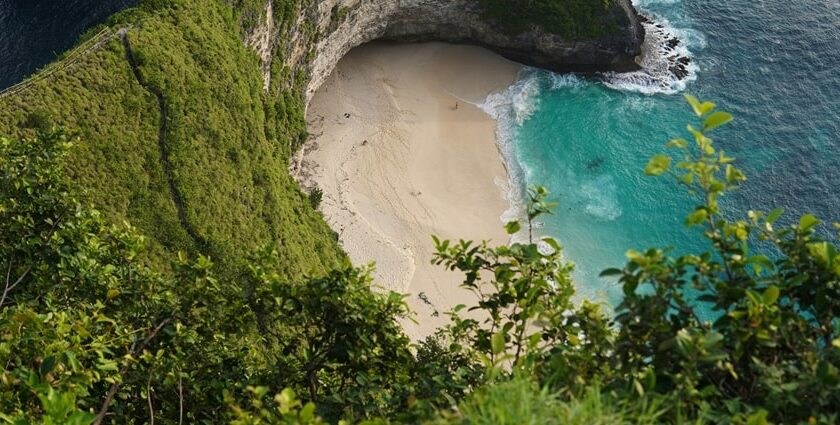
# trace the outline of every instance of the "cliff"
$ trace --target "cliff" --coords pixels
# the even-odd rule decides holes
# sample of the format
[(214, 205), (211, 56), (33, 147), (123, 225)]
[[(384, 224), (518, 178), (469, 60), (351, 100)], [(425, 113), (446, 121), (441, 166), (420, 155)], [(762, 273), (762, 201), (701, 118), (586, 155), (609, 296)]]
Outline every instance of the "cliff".
[[(634, 59), (641, 53), (644, 31), (635, 10), (629, 0), (615, 0), (598, 22), (593, 23), (609, 29), (597, 38), (571, 39), (535, 26), (524, 32), (513, 33), (499, 23), (487, 18), (478, 0), (321, 0), (302, 7), (297, 17), (296, 30), (310, 24), (316, 35), (314, 45), (310, 45), (310, 32), (294, 30), (287, 37), (280, 37), (280, 30), (275, 31), (274, 38), (283, 41), (283, 51), (291, 53), (283, 59), (284, 65), (292, 69), (305, 68), (309, 77), (304, 90), (307, 102), (331, 72), (339, 60), (352, 48), (370, 41), (380, 39), (407, 42), (438, 41), (481, 45), (514, 61), (559, 72), (631, 71), (640, 68)], [(272, 21), (272, 5), (270, 1), (266, 3), (266, 20), (252, 28), (246, 36), (249, 44), (259, 51), (264, 64), (271, 62), (269, 35), (276, 26)], [(269, 78), (268, 67), (264, 65), (265, 77)]]
[(149, 261), (165, 268), (175, 252), (211, 254), (220, 269), (234, 273), (260, 245), (274, 240), (284, 260), (284, 275), (289, 278), (329, 270), (344, 259), (336, 238), (287, 171), (297, 149), (307, 136), (304, 111), (310, 98), (344, 54), (356, 46), (377, 39), (408, 41), (438, 40), (483, 45), (517, 61), (556, 70), (591, 71), (633, 69), (643, 34), (629, 0), (615, 0), (607, 10), (593, 0), (565, 0), (557, 5), (582, 4), (597, 12), (584, 21), (601, 36), (576, 36), (549, 32), (536, 24), (515, 32), (489, 17), (481, 5), (508, 0), (173, 0), (147, 1), (112, 18), (106, 27), (91, 32), (103, 34), (11, 92), (0, 96), (0, 134), (13, 137), (33, 135), (35, 130), (61, 125), (81, 136), (66, 170), (92, 204), (96, 205), (112, 223), (130, 222), (148, 237)]

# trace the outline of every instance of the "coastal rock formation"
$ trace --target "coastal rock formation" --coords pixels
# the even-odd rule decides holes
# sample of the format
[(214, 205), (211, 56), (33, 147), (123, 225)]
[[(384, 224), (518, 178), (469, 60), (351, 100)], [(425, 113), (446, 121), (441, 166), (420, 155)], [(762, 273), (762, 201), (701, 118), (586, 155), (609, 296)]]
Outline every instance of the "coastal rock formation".
[[(414, 42), (425, 41), (440, 41), (481, 45), (515, 61), (556, 71), (572, 72), (631, 71), (639, 69), (636, 58), (641, 52), (645, 34), (638, 15), (629, 0), (616, 0), (604, 20), (612, 23), (612, 29), (599, 39), (583, 40), (567, 40), (538, 28), (516, 35), (509, 34), (498, 25), (483, 18), (478, 0), (317, 0), (301, 9), (295, 31), (291, 31), (292, 36), (283, 40), (284, 64), (291, 69), (308, 68), (309, 78), (305, 88), (305, 96), (307, 103), (341, 58), (352, 48), (377, 39)], [(253, 32), (263, 34), (268, 23), (255, 28)], [(261, 37), (248, 37), (251, 41)]]

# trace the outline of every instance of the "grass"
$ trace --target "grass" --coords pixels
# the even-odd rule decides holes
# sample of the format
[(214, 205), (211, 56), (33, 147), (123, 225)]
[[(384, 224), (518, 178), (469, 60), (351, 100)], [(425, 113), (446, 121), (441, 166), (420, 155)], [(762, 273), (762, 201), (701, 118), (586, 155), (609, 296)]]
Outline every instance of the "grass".
[[(443, 414), (437, 424), (506, 425), (650, 425), (662, 423), (663, 416), (669, 409), (667, 401), (663, 396), (635, 398), (631, 400), (614, 398), (595, 384), (589, 385), (582, 394), (575, 397), (569, 397), (543, 389), (526, 377), (515, 377), (511, 380), (488, 384), (480, 388), (461, 403), (455, 413)], [(677, 420), (682, 424), (702, 424), (704, 420), (688, 421)]]
[[(160, 90), (167, 104), (167, 134), (163, 146), (168, 156), (172, 179), (183, 199), (186, 221), (207, 244), (199, 247), (180, 222), (158, 143), (161, 115), (156, 96), (139, 84), (128, 63), (125, 48), (117, 37), (105, 46), (85, 56), (79, 63), (31, 86), (24, 92), (0, 99), (0, 133), (15, 137), (31, 134), (35, 127), (58, 125), (77, 131), (81, 143), (74, 153), (67, 173), (85, 189), (87, 199), (105, 212), (113, 222), (130, 221), (146, 235), (151, 249), (148, 261), (159, 264), (179, 250), (195, 255), (200, 250), (213, 257), (222, 273), (236, 273), (250, 254), (267, 241), (277, 241), (285, 260), (283, 273), (290, 278), (306, 273), (321, 273), (344, 258), (330, 230), (287, 171), (290, 154), (306, 136), (300, 85), (303, 81), (278, 64), (273, 65), (277, 82), (270, 93), (263, 92), (258, 56), (242, 44), (240, 36), (263, 3), (255, 1), (230, 5), (220, 1), (181, 0), (172, 2), (146, 2), (111, 19), (109, 24), (116, 28), (131, 23), (127, 35), (141, 71), (149, 85)], [(288, 20), (299, 5), (297, 0), (284, 0), (276, 13)], [(279, 26), (290, 32), (294, 26), (286, 22)]]

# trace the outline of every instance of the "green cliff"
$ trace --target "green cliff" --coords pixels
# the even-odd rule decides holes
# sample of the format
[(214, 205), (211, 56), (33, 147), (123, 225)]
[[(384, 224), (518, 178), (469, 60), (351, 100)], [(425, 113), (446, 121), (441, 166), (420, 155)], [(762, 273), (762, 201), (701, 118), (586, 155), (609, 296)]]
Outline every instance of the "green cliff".
[[(85, 196), (117, 224), (127, 219), (149, 238), (153, 260), (165, 265), (173, 252), (207, 253), (225, 266), (236, 266), (243, 257), (268, 241), (276, 241), (286, 259), (288, 276), (332, 267), (343, 257), (332, 233), (287, 172), (289, 156), (306, 136), (300, 85), (304, 77), (276, 64), (271, 68), (279, 84), (264, 92), (259, 57), (241, 41), (241, 36), (263, 7), (186, 0), (171, 3), (149, 2), (110, 19), (108, 32), (94, 40), (99, 46), (77, 54), (78, 59), (21, 90), (0, 99), (0, 133), (12, 136), (32, 134), (34, 126), (57, 125), (77, 131), (81, 143), (68, 163), (68, 174), (85, 189)], [(297, 10), (300, 2), (286, 1), (277, 18)]]
[[(687, 95), (695, 119), (685, 136), (668, 142), (669, 153), (652, 157), (644, 173), (670, 177), (695, 197), (685, 225), (695, 228), (707, 251), (676, 256), (672, 249), (629, 250), (627, 264), (603, 272), (621, 284), (624, 296), (612, 315), (587, 302), (575, 303), (571, 269), (558, 242), (549, 237), (495, 247), (483, 243), (436, 241), (435, 264), (465, 275), (460, 288), (475, 294), (474, 316), (452, 312), (452, 323), (422, 342), (410, 343), (399, 324), (410, 317), (401, 294), (373, 291), (368, 269), (351, 267), (332, 232), (287, 171), (292, 155), (306, 138), (305, 103), (344, 53), (358, 44), (378, 38), (472, 42), (535, 65), (584, 71), (630, 69), (643, 35), (629, 1), (529, 0), (506, 21), (503, 8), (520, 2), (488, 0), (148, 0), (90, 31), (77, 49), (24, 84), (0, 96), (0, 280), (0, 422), (16, 424), (185, 423), (283, 424), (358, 423), (507, 424), (626, 423), (837, 424), (840, 414), (840, 251), (831, 231), (812, 215), (779, 222), (782, 211), (747, 213), (731, 221), (718, 204), (747, 179), (710, 137), (733, 116)], [(544, 187), (527, 192), (525, 218), (505, 225), (509, 235), (527, 228), (554, 208)], [(716, 318), (697, 315), (696, 302), (705, 302)], [(563, 3), (570, 7), (553, 17), (541, 16)], [(601, 27), (572, 18), (599, 17)], [(69, 141), (56, 125), (75, 133)]]
[[(335, 237), (287, 172), (290, 158), (307, 136), (304, 115), (305, 103), (345, 51), (365, 41), (380, 37), (417, 40), (438, 39), (479, 42), (515, 58), (563, 67), (566, 42), (541, 30), (521, 37), (500, 36), (497, 28), (506, 26), (473, 19), (481, 14), (498, 13), (499, 1), (488, 6), (469, 0), (435, 2), (415, 7), (388, 0), (366, 3), (352, 0), (330, 9), (326, 1), (276, 0), (270, 2), (177, 0), (172, 2), (146, 1), (111, 18), (106, 25), (88, 31), (89, 39), (22, 89), (0, 97), (0, 134), (11, 136), (32, 135), (37, 127), (60, 126), (77, 131), (81, 144), (68, 164), (68, 173), (86, 191), (84, 195), (116, 224), (127, 219), (149, 238), (150, 260), (164, 266), (175, 251), (210, 254), (225, 271), (237, 270), (244, 257), (267, 241), (276, 241), (286, 262), (287, 276), (330, 269), (343, 257)], [(590, 21), (586, 30), (573, 30), (574, 58), (608, 69), (640, 45), (634, 13), (624, 14), (624, 0), (615, 4), (578, 2), (558, 18)], [(607, 39), (625, 37), (619, 42), (600, 41), (597, 48), (577, 40), (584, 35), (596, 40), (600, 31), (591, 30), (606, 22), (616, 23), (615, 14), (624, 15), (621, 27), (627, 34), (611, 27)], [(451, 24), (462, 19), (472, 22), (470, 41)], [(343, 7), (341, 20), (331, 10)], [(522, 20), (533, 11), (522, 8)], [(563, 22), (552, 22), (559, 34)], [(571, 68), (584, 66), (570, 61)]]

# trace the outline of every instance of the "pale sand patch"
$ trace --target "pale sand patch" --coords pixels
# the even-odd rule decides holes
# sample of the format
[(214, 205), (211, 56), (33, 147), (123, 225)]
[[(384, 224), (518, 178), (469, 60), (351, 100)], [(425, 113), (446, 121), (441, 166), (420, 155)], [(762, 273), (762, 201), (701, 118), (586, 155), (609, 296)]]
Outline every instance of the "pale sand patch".
[(430, 234), (449, 239), (490, 239), (496, 244), (508, 243), (500, 217), (510, 204), (503, 198), (508, 178), (495, 142), (495, 122), (474, 105), (493, 92), (511, 85), (521, 67), (482, 48), (431, 43), (405, 45), (374, 43), (351, 50), (310, 102), (307, 117), (312, 138), (302, 150), (292, 170), (305, 187), (319, 186), (324, 192), (321, 208), (330, 226), (339, 234), (342, 245), (356, 265), (376, 261), (375, 281), (386, 288), (405, 294), (418, 323), (404, 323), (407, 334), (418, 340), (450, 321), (445, 313), (459, 303), (472, 304), (472, 296), (458, 287), (464, 276), (430, 264), (434, 248)]

